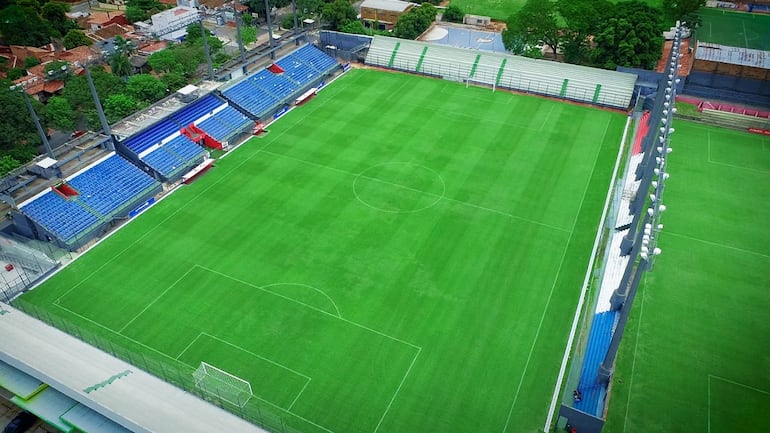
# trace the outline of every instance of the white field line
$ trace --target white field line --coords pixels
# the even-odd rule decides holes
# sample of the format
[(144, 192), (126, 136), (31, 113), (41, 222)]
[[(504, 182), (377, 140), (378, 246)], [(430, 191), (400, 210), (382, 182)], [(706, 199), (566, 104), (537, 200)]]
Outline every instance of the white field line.
[(547, 432), (552, 422), (559, 395), (563, 382), (569, 357), (573, 346), (581, 313), (588, 289), (590, 278), (596, 258), (602, 231), (605, 223), (612, 196), (612, 191), (615, 185), (631, 120), (630, 115), (627, 119), (607, 193), (603, 209), (589, 261), (573, 319), (573, 321), (554, 390), (543, 430)]
[(635, 373), (635, 369), (640, 336), (641, 332), (643, 315), (645, 302), (646, 292), (645, 288), (648, 274), (644, 276), (645, 280), (641, 288), (642, 292), (642, 300), (637, 321), (638, 323), (636, 336), (634, 344), (633, 358), (628, 389), (624, 419), (623, 424), (623, 433), (627, 432), (626, 431), (630, 406), (631, 397), (633, 390), (633, 386)]
[(137, 319), (145, 312), (151, 307), (162, 297), (182, 280), (196, 267), (193, 265), (181, 276), (149, 303), (140, 311), (117, 331), (121, 333)]
[(420, 354), (422, 349), (418, 348), (417, 352), (414, 357), (402, 379), (393, 395), (380, 419), (372, 433), (376, 433), (379, 429), (384, 419), (388, 413), (392, 405), (404, 383), (411, 370)]
[(711, 382), (712, 378), (719, 380), (738, 386), (748, 389), (752, 391), (767, 395), (770, 395), (770, 392), (760, 389), (741, 383), (716, 375), (708, 374), (707, 380), (708, 398), (708, 407), (707, 432), (710, 433), (711, 431)]
[(765, 258), (770, 258), (770, 255), (765, 254), (758, 252), (744, 249), (737, 247), (726, 245), (719, 243), (706, 240), (685, 235), (674, 233), (667, 231), (666, 234), (681, 238), (687, 239), (698, 242), (703, 243), (717, 247), (725, 248), (744, 253), (754, 255)]
[[(566, 244), (551, 288), (532, 343), (528, 355), (524, 368), (505, 422), (503, 433), (507, 431), (513, 412), (515, 406), (517, 402), (531, 359), (535, 347), (548, 309), (565, 261), (571, 240), (574, 235), (576, 225), (584, 203), (596, 165), (601, 154), (601, 144), (597, 150), (593, 165), (582, 196), (580, 205), (577, 212)], [(599, 142), (603, 144), (612, 118), (608, 116), (608, 120), (601, 141)]]

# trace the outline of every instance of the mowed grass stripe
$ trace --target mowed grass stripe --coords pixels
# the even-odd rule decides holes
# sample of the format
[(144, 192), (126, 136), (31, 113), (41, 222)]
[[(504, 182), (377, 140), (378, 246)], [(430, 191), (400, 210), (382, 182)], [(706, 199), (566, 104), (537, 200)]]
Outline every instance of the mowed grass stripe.
[[(118, 331), (122, 326), (132, 339), (192, 364), (184, 350), (202, 331), (313, 378), (297, 398), (267, 388), (262, 395), (275, 395), (276, 403), (253, 402), (267, 416), (283, 416), (286, 423), (306, 431), (361, 432), (502, 431), (510, 412), (509, 431), (535, 431), (542, 423), (601, 209), (625, 116), (538, 98), (513, 95), (417, 77), (371, 71), (351, 71), (322, 92), (314, 100), (271, 125), (267, 136), (247, 142), (196, 183), (181, 189), (23, 299), (45, 307), (59, 297), (76, 314)], [(252, 287), (263, 287), (333, 315), (326, 326), (303, 314), (287, 314), (287, 308), (243, 288), (221, 290), (225, 283), (199, 278), (167, 289), (185, 273), (200, 266)], [(437, 198), (439, 185), (445, 185), (444, 197), (419, 212), (382, 212), (377, 206), (405, 207)], [(375, 331), (376, 339), (348, 336), (335, 320)], [(386, 341), (407, 341), (391, 356)], [(81, 279), (110, 260), (108, 271)], [(461, 109), (480, 120), (459, 122)], [(356, 179), (364, 179), (358, 199), (353, 188)], [(94, 324), (71, 316), (79, 324), (92, 328)], [(273, 379), (261, 382), (268, 388), (281, 382)], [(514, 393), (521, 383), (520, 397), (513, 406)]]

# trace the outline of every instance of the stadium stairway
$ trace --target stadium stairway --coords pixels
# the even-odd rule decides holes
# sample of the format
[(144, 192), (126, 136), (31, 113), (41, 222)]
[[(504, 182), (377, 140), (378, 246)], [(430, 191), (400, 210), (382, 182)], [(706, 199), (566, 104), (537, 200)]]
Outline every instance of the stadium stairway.
[(606, 386), (598, 382), (598, 374), (599, 368), (609, 348), (613, 330), (617, 319), (617, 311), (598, 312), (594, 317), (588, 339), (578, 390), (582, 395), (582, 400), (574, 402), (573, 407), (584, 412), (601, 418), (604, 407), (604, 399), (606, 395)]

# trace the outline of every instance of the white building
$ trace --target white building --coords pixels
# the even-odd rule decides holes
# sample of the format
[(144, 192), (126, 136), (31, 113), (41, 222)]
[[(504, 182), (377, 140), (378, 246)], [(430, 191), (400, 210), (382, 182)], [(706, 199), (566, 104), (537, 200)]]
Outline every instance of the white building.
[(152, 23), (151, 32), (161, 39), (170, 40), (178, 40), (182, 38), (186, 35), (186, 29), (188, 25), (200, 21), (199, 11), (195, 8), (184, 6), (178, 6), (151, 16)]

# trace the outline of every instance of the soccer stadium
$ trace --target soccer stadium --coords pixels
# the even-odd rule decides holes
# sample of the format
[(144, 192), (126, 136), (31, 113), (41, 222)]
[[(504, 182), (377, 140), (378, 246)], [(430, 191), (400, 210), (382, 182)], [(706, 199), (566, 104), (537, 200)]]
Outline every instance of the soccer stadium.
[[(321, 32), (319, 41), (299, 39), (238, 74), (188, 87), (133, 117), (78, 138), (3, 181), (1, 195), (9, 209), (0, 252), (5, 267), (0, 309), (0, 388), (11, 401), (62, 432), (264, 432), (298, 433), (547, 432), (759, 432), (770, 404), (768, 290), (770, 286), (770, 139), (760, 123), (750, 124), (757, 133), (676, 118), (681, 36), (679, 27), (654, 92), (641, 95), (637, 75), (423, 42)], [(341, 61), (345, 51), (363, 63)]]

